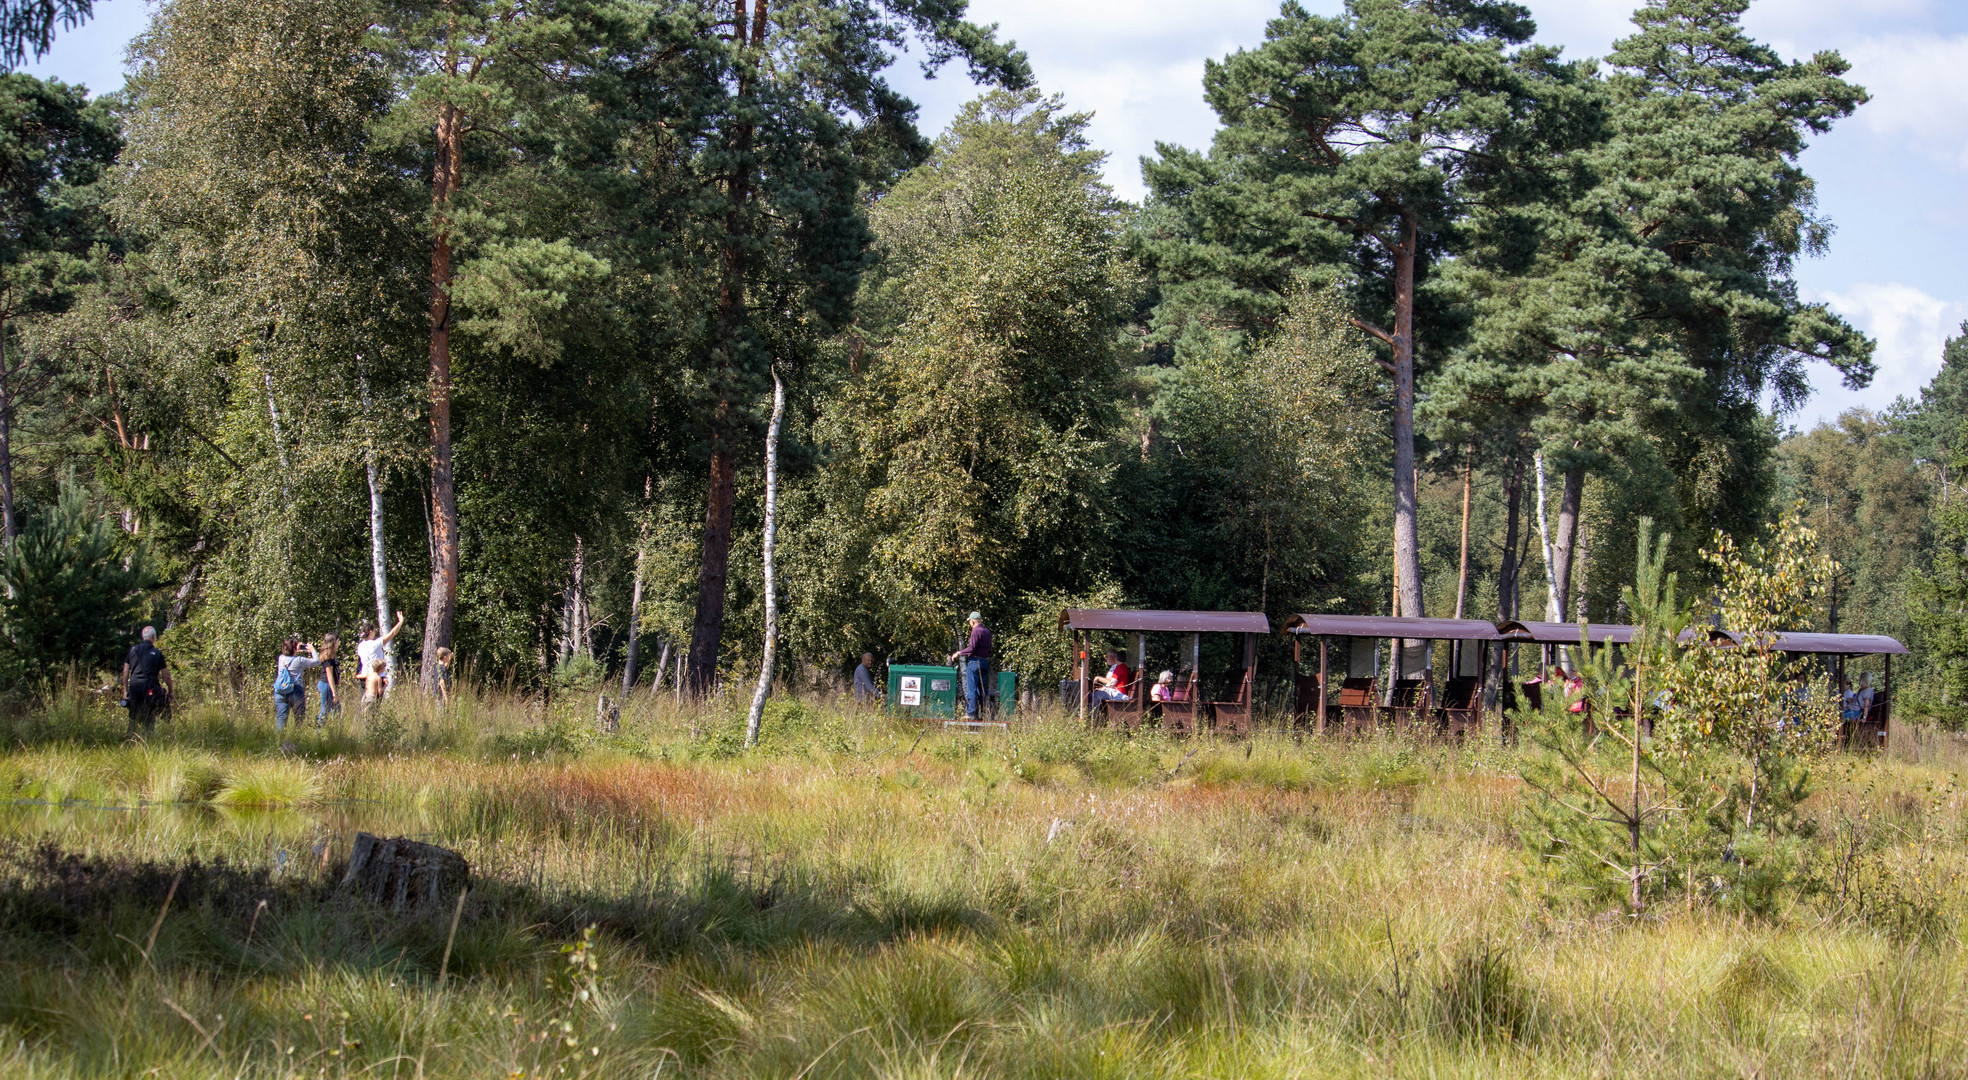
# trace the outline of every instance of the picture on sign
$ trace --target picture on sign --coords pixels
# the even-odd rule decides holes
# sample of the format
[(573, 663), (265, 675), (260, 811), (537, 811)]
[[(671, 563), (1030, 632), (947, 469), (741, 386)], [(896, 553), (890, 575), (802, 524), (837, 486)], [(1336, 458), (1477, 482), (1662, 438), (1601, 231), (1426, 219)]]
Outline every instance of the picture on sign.
[(920, 676), (903, 676), (900, 680), (900, 704), (907, 706), (920, 705), (922, 696), (922, 680)]

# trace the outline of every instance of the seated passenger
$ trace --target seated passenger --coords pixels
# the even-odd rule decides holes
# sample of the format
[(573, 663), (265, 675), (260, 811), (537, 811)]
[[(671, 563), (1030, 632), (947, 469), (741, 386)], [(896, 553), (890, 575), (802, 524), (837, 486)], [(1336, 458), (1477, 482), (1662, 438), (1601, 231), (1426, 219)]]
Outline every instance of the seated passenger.
[(1096, 678), (1092, 701), (1096, 706), (1110, 702), (1124, 702), (1133, 700), (1127, 691), (1132, 682), (1133, 674), (1114, 649), (1104, 653), (1109, 666), (1107, 674)]
[(1870, 672), (1862, 672), (1858, 688), (1848, 694), (1844, 711), (1846, 720), (1863, 720), (1867, 718), (1876, 698), (1875, 692), (1871, 684)]
[(1180, 696), (1174, 685), (1175, 676), (1172, 671), (1164, 670), (1159, 674), (1158, 678), (1151, 691), (1151, 699), (1157, 703), (1180, 700)]

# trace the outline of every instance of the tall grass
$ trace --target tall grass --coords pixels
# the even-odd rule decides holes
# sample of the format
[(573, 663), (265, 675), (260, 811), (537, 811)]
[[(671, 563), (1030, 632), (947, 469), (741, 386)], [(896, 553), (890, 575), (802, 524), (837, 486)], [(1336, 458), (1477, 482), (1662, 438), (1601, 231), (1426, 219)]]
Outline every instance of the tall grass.
[[(52, 736), (0, 757), (0, 852), (0, 1074), (28, 1076), (575, 1076), (1946, 1076), (1968, 1042), (1968, 963), (1961, 942), (1968, 814), (1945, 741), (1823, 766), (1811, 888), (1778, 917), (1752, 922), (1701, 905), (1641, 917), (1547, 903), (1514, 838), (1515, 751), (1492, 741), (1454, 747), (1390, 739), (1131, 740), (1043, 717), (1011, 732), (948, 736), (817, 701), (774, 700), (760, 752), (728, 744), (740, 717), (638, 699), (611, 733), (594, 727), (591, 700), (527, 701), (484, 694), (441, 710), (417, 698), (278, 740), (255, 703), (197, 703), (144, 746), (94, 739), (100, 716), (33, 720)], [(450, 908), (395, 915), (353, 901), (336, 884), (355, 830), (417, 835), (465, 853), (475, 878), (453, 933)], [(585, 927), (596, 926), (592, 983), (572, 964)]]

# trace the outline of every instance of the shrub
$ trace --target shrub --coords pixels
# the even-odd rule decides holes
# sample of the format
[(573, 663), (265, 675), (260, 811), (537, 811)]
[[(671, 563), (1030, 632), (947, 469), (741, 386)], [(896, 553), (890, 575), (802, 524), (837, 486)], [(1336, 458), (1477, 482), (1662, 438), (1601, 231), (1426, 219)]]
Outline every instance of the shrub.
[(24, 681), (38, 689), (47, 687), (54, 675), (73, 666), (95, 671), (119, 661), (138, 615), (143, 591), (154, 583), (143, 547), (131, 544), (121, 530), (91, 509), (83, 491), (70, 480), (62, 484), (57, 502), (30, 514), (14, 540), (0, 555), (0, 683)]

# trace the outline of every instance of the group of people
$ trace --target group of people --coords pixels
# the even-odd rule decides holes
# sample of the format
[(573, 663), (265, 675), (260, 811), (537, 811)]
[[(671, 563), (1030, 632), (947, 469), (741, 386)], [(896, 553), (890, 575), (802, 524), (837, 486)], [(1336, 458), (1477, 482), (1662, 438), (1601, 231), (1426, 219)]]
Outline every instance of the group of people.
[(1864, 720), (1872, 709), (1876, 695), (1871, 683), (1871, 672), (1861, 672), (1858, 687), (1845, 689), (1841, 696), (1841, 719), (1847, 722), (1855, 722)]
[[(306, 685), (312, 671), (318, 697), (317, 728), (324, 727), (330, 714), (340, 714), (344, 689), (339, 651), (340, 635), (330, 633), (318, 644), (290, 636), (283, 644), (277, 661), (274, 686), (276, 730), (283, 730), (290, 714), (300, 725), (306, 710)], [(381, 699), (387, 691), (391, 674), (388, 647), (404, 626), (404, 616), (400, 611), (388, 632), (380, 632), (376, 624), (363, 620), (356, 648), (357, 666), (352, 678), (362, 687), (361, 700), (366, 703)], [(450, 649), (439, 649), (440, 664), (449, 669)]]
[[(984, 699), (991, 691), (989, 674), (993, 653), (993, 633), (985, 624), (980, 612), (973, 611), (968, 614), (969, 635), (965, 645), (947, 657), (945, 662), (960, 669), (964, 691), (965, 712), (968, 719), (977, 720)], [(879, 699), (882, 693), (874, 678), (875, 656), (865, 652), (852, 675), (852, 688), (857, 701), (868, 702)]]
[[(1104, 653), (1107, 669), (1106, 674), (1094, 677), (1091, 701), (1096, 707), (1110, 703), (1124, 703), (1133, 701), (1135, 673), (1118, 651), (1110, 649)], [(1150, 700), (1157, 704), (1182, 700), (1187, 688), (1176, 687), (1176, 673), (1170, 670), (1162, 670), (1149, 691)]]
[[(318, 697), (317, 728), (324, 727), (330, 715), (340, 715), (345, 690), (338, 634), (329, 633), (317, 643), (290, 636), (283, 642), (276, 664), (273, 687), (276, 730), (284, 730), (291, 715), (299, 727), (305, 715), (307, 682), (312, 678)], [(165, 655), (156, 645), (157, 631), (153, 626), (144, 626), (139, 641), (128, 653), (122, 668), (123, 705), (128, 711), (131, 734), (152, 735), (156, 718), (167, 711), (174, 686)], [(361, 700), (366, 703), (381, 699), (387, 691), (391, 674), (388, 647), (404, 626), (401, 612), (386, 633), (367, 620), (362, 623), (356, 648), (357, 666), (351, 677), (361, 689)], [(438, 666), (432, 684), (441, 699), (449, 694), (453, 651), (443, 647), (437, 651)]]

